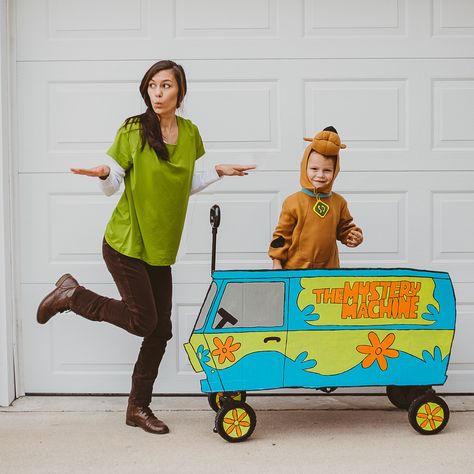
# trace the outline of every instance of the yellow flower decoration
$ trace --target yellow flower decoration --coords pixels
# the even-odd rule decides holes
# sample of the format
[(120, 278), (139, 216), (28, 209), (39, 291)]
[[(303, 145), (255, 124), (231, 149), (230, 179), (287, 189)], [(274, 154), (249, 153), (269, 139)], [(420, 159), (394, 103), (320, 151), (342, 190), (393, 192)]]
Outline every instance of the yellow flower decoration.
[(431, 430), (435, 430), (443, 421), (444, 419), (444, 412), (441, 406), (435, 404), (429, 403), (425, 403), (418, 411), (417, 416), (418, 420), (417, 421), (420, 427), (424, 429), (429, 430), (427, 426), (429, 423)]
[(218, 360), (219, 364), (223, 364), (227, 359), (231, 362), (235, 362), (235, 357), (233, 353), (241, 347), (240, 343), (233, 344), (233, 340), (234, 340), (233, 336), (228, 336), (224, 344), (217, 336), (213, 340), (214, 344), (216, 347), (216, 349), (212, 351), (212, 355), (220, 357)]
[(381, 342), (376, 333), (370, 331), (368, 338), (371, 345), (358, 345), (356, 348), (357, 351), (364, 354), (368, 354), (362, 362), (362, 368), (369, 368), (376, 360), (381, 370), (386, 370), (388, 366), (386, 359), (386, 357), (395, 358), (399, 356), (399, 351), (394, 349), (389, 349), (395, 340), (395, 335), (392, 333), (388, 334)]
[[(250, 426), (250, 419), (246, 411), (241, 409), (237, 409), (233, 408), (231, 413), (232, 418), (226, 417), (223, 420), (225, 424), (225, 430), (227, 434), (233, 437), (240, 437), (247, 432)], [(235, 433), (233, 436), (232, 434), (235, 428)]]

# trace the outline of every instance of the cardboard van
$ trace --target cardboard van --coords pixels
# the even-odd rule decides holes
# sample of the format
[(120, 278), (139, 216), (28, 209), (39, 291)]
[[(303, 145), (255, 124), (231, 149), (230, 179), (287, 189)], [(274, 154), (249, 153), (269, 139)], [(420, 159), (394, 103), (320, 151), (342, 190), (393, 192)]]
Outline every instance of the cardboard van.
[(289, 270), (213, 271), (211, 283), (189, 341), (184, 345), (195, 372), (204, 372), (201, 388), (207, 394), (211, 406), (216, 412), (216, 429), (227, 441), (242, 441), (250, 436), (256, 425), (255, 413), (245, 401), (247, 391), (299, 387), (319, 389), (328, 392), (340, 387), (385, 386), (390, 400), (396, 407), (409, 409), (409, 420), (413, 427), (422, 434), (435, 434), (444, 428), (449, 418), (449, 410), (444, 400), (435, 394), (432, 385), (444, 385), (454, 333), (456, 312), (455, 297), (450, 277), (447, 273), (408, 269), (336, 269), (332, 270)]

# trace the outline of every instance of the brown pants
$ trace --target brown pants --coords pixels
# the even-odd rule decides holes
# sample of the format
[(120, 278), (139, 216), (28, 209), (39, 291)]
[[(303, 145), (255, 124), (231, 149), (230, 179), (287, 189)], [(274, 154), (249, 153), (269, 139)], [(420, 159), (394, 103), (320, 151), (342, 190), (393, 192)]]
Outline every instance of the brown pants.
[(148, 406), (151, 401), (153, 386), (158, 373), (158, 369), (166, 348), (167, 341), (172, 338), (171, 321), (172, 279), (170, 266), (161, 267), (149, 265), (143, 261), (123, 255), (110, 247), (104, 239), (103, 244), (103, 256), (109, 271), (112, 275), (122, 299), (121, 301), (99, 295), (81, 286), (76, 289), (71, 299), (71, 310), (77, 314), (94, 321), (104, 321), (110, 323), (138, 336), (144, 337), (132, 377), (132, 385), (128, 403), (141, 406)]

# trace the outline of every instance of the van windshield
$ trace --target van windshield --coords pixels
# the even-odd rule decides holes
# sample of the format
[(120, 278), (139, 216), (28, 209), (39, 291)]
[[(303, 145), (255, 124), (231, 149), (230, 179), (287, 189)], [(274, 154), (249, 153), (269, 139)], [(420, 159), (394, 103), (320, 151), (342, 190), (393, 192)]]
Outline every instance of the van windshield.
[(219, 329), (232, 327), (239, 328), (266, 327), (278, 327), (283, 325), (284, 319), (284, 305), (285, 283), (281, 281), (275, 281), (271, 282), (231, 282), (227, 284), (218, 308), (212, 328)]
[(200, 311), (196, 324), (194, 329), (195, 331), (201, 329), (204, 325), (205, 321), (211, 305), (216, 293), (217, 287), (216, 283), (212, 282)]

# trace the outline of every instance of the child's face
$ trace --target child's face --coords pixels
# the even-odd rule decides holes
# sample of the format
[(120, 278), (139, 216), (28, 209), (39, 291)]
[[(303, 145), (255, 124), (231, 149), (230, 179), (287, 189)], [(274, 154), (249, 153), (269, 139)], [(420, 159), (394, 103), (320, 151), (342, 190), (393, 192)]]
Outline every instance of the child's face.
[(314, 187), (315, 189), (319, 189), (331, 182), (334, 176), (334, 168), (335, 164), (333, 159), (327, 158), (313, 151), (310, 155), (308, 160), (307, 173), (308, 178)]

